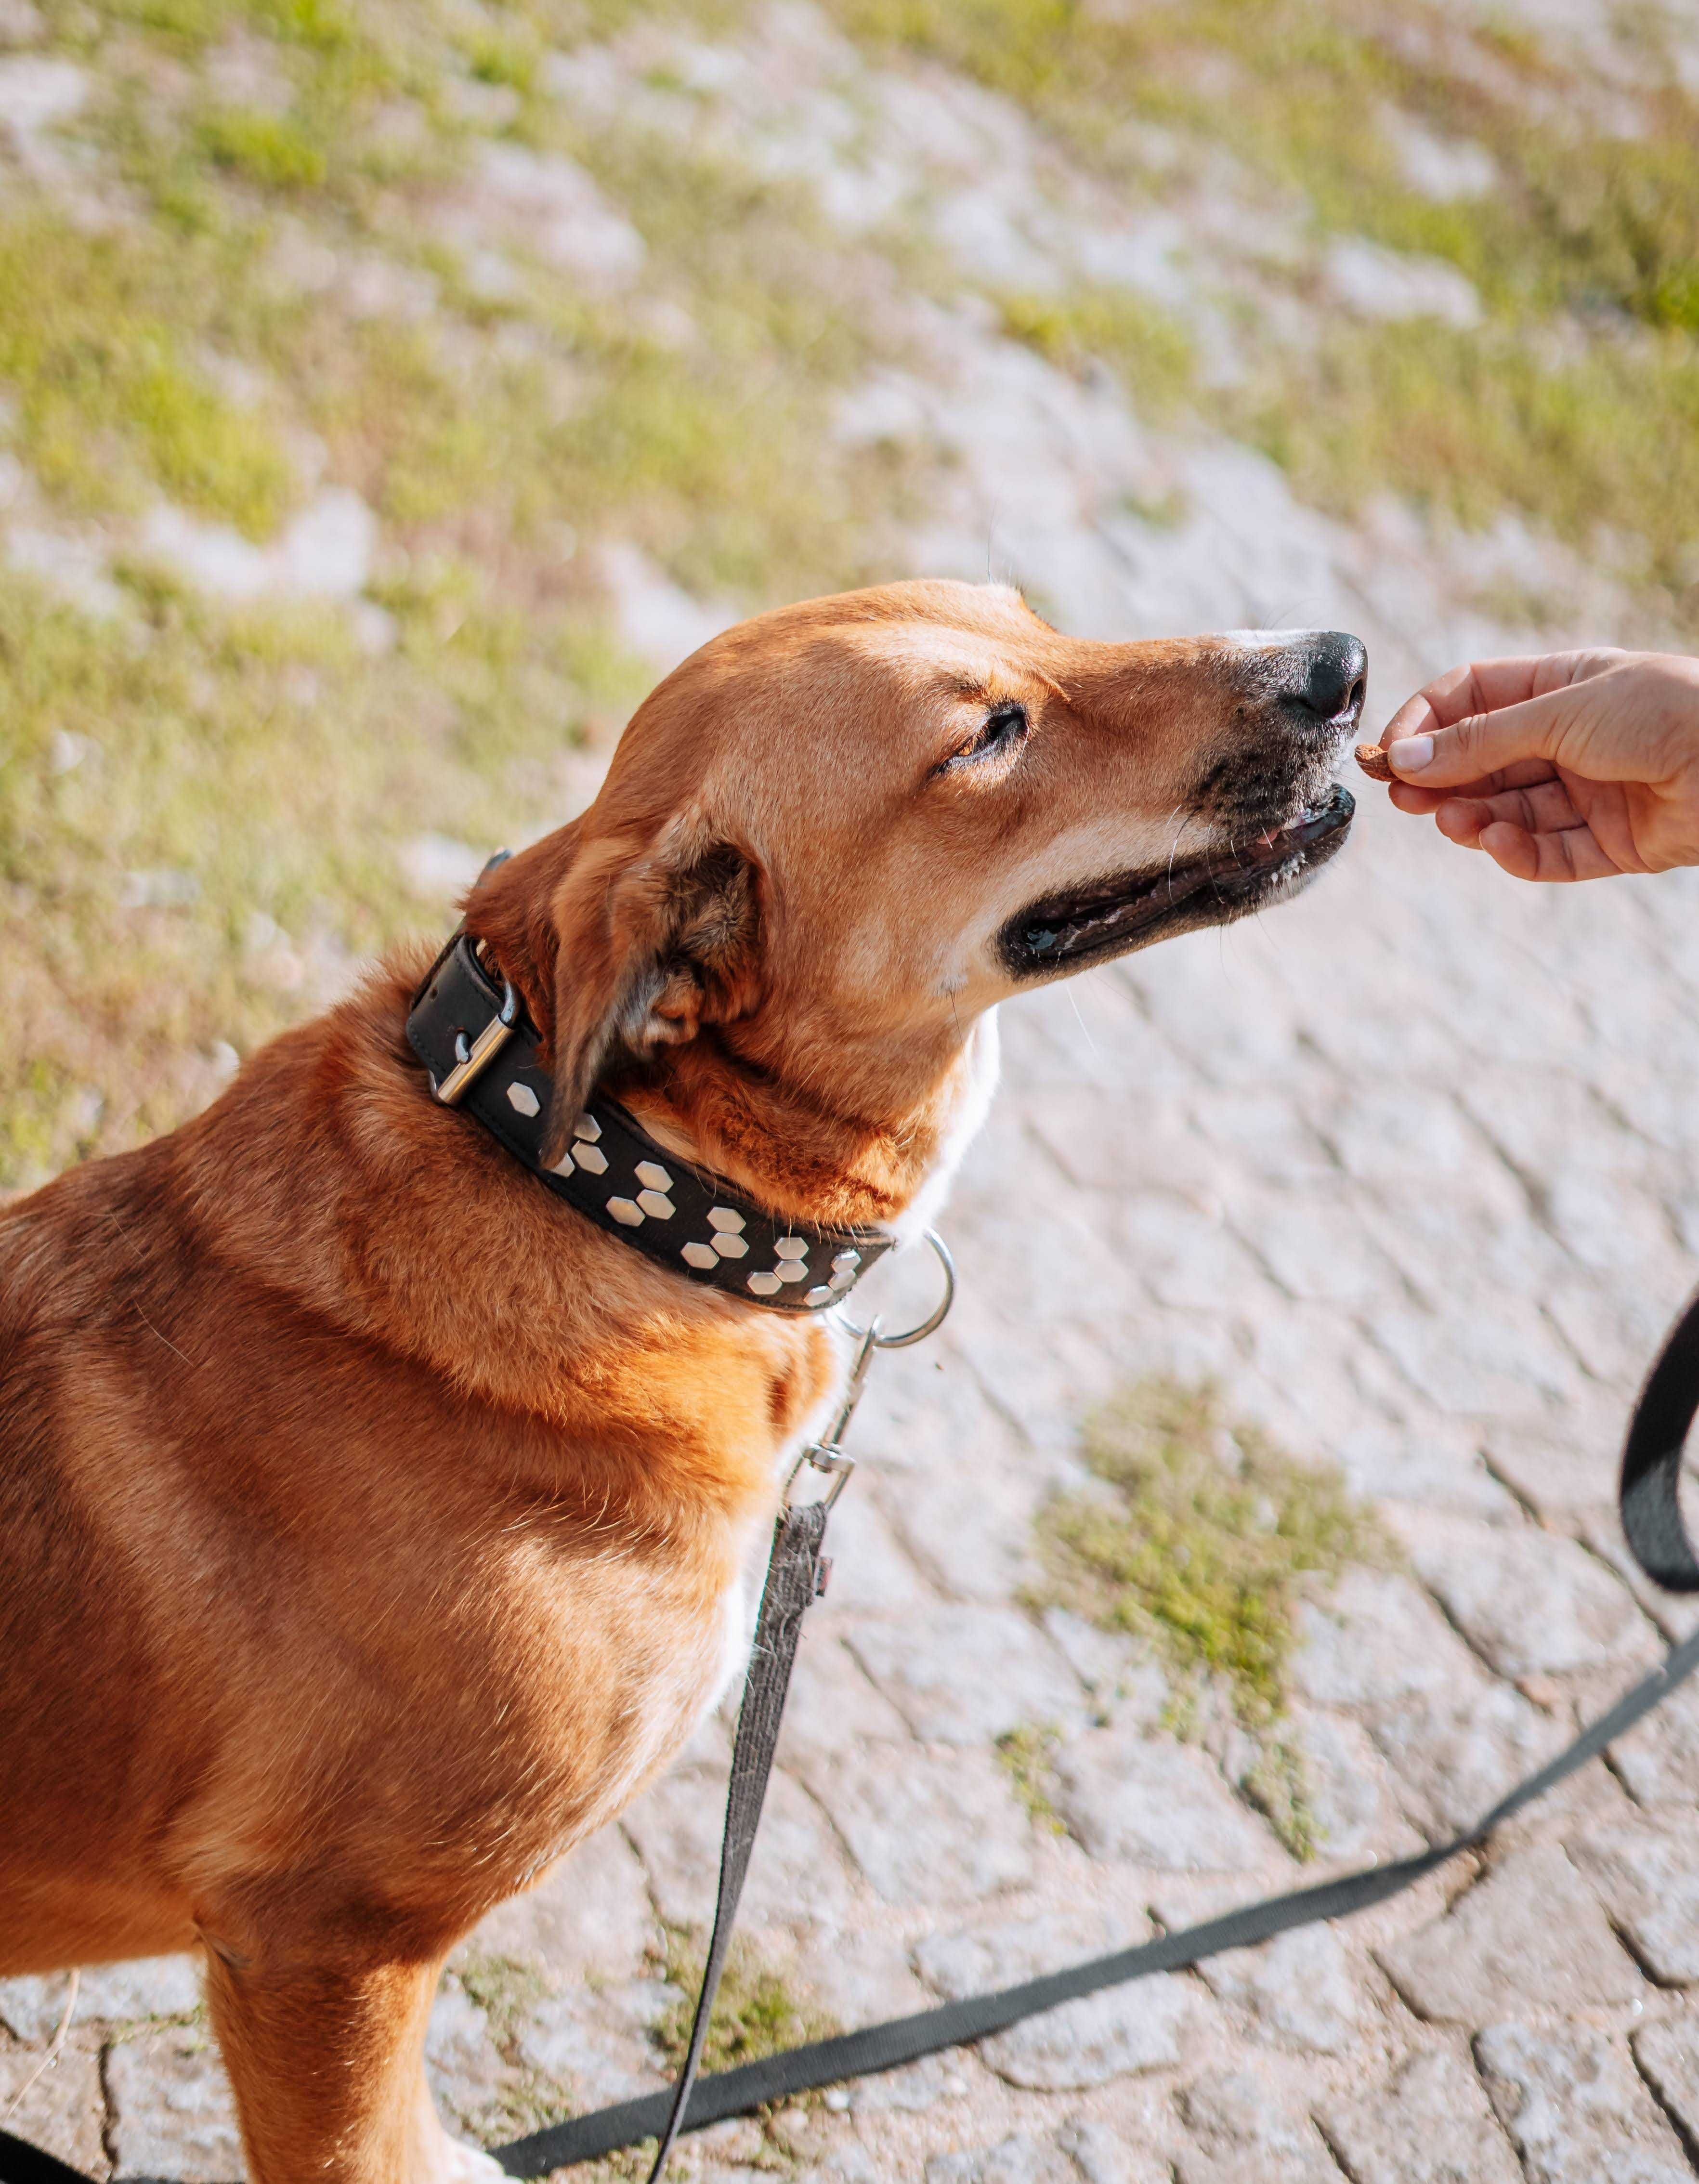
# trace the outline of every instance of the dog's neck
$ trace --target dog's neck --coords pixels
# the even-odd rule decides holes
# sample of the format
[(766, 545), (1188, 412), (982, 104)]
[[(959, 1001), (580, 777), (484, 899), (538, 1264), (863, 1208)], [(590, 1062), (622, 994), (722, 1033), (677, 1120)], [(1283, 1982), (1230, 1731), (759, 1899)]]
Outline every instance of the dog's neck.
[(769, 1064), (752, 1027), (713, 1027), (689, 1043), (620, 1072), (607, 1085), (660, 1143), (725, 1175), (748, 1195), (797, 1219), (823, 1226), (887, 1228), (907, 1235), (925, 1225), (983, 1117), (996, 1082), (998, 1046), (994, 1012), (978, 1019), (947, 1051), (886, 1056), (877, 1068), (863, 1068), (852, 1098), (833, 1098), (831, 1085), (806, 1088)]
[[(881, 1027), (833, 1007), (828, 978), (792, 972), (793, 993), (749, 979), (731, 1008), (694, 1022), (689, 1037), (637, 1051), (617, 1043), (597, 1073), (596, 1087), (628, 1108), (661, 1145), (723, 1176), (748, 1197), (789, 1218), (822, 1227), (912, 1228), (918, 1209), (938, 1202), (937, 1175), (947, 1175), (983, 1117), (996, 1073), (996, 1034), (989, 1017), (962, 1018), (953, 998), (927, 1011), (905, 1011)], [(550, 1067), (554, 1066), (560, 944), (551, 906), (582, 849), (577, 822), (499, 868), (467, 900), (466, 928), (518, 991)]]

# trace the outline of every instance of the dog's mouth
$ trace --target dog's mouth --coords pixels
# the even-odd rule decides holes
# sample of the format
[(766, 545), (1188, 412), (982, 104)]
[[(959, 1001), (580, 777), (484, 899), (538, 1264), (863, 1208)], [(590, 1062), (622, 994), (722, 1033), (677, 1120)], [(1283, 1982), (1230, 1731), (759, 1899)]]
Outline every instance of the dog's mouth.
[(1298, 889), (1341, 847), (1356, 808), (1351, 794), (1336, 783), (1319, 804), (1245, 842), (1217, 848), (1189, 861), (1124, 875), (1037, 900), (1009, 920), (999, 934), (999, 950), (1007, 967), (1019, 976), (1041, 975), (1102, 960), (1180, 932), (1232, 921)]

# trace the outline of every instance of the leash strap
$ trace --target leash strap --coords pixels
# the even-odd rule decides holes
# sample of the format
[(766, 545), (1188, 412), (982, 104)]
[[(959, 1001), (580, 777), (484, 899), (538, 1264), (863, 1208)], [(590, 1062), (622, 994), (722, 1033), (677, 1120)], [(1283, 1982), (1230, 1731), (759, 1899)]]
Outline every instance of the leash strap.
[[(1259, 1943), (1295, 1928), (1360, 1912), (1396, 1895), (1464, 1851), (1477, 1847), (1507, 1819), (1568, 1777), (1657, 1706), (1699, 1666), (1699, 1633), (1696, 1633), (1543, 1769), (1521, 1783), (1477, 1823), (1449, 1841), (1386, 1866), (1362, 1869), (1003, 1990), (964, 1999), (831, 2039), (812, 2042), (697, 2081), (682, 2127), (692, 2131), (810, 2091), (881, 2072), (1000, 2031), (1014, 2023), (1127, 1981), (1189, 1967), (1225, 1951)], [(497, 2150), (497, 2158), (514, 2177), (536, 2178), (641, 2140), (661, 2130), (676, 2103), (670, 2093), (656, 2093), (575, 2119)]]
[(1621, 1517), (1628, 1544), (1642, 1569), (1659, 1585), (1679, 1593), (1699, 1591), (1699, 1568), (1681, 1514), (1679, 1495), (1683, 1446), (1699, 1406), (1699, 1295), (1696, 1295), (1669, 1335), (1644, 1385), (1631, 1420), (1624, 1452), (1619, 1491)]
[(86, 2176), (46, 2152), (0, 2128), (0, 2180), (4, 2184), (91, 2184)]
[(828, 1512), (827, 1503), (817, 1500), (783, 1511), (776, 1527), (733, 1747), (714, 1926), (688, 2046), (649, 2182), (657, 2184), (686, 2120), (766, 1796), (803, 1618), (820, 1585), (819, 1557)]

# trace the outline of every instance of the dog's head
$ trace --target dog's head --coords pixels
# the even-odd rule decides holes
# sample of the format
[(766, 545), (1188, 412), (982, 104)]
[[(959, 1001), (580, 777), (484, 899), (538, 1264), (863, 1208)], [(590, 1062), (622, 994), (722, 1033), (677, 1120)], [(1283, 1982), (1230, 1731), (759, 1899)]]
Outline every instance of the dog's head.
[(582, 818), (500, 868), (471, 897), (467, 922), (522, 989), (545, 1034), (566, 1127), (593, 1081), (678, 1083), (705, 1060), (882, 1129), (949, 1066), (978, 1014), (1006, 996), (1167, 936), (1234, 919), (1293, 893), (1342, 843), (1352, 805), (1331, 777), (1361, 712), (1366, 656), (1356, 639), (1332, 632), (1244, 632), (1180, 641), (1111, 645), (1062, 636), (1005, 587), (913, 582), (806, 603), (755, 618), (717, 637), (660, 684), (632, 720), (598, 800)]

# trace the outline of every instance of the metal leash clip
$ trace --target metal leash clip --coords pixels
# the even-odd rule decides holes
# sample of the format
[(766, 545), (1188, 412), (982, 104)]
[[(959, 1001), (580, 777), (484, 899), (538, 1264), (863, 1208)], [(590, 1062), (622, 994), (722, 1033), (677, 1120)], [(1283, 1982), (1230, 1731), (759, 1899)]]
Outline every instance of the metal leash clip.
[[(800, 1505), (805, 1498), (821, 1502), (828, 1512), (834, 1507), (855, 1467), (855, 1460), (834, 1446), (816, 1442), (805, 1446), (787, 1478), (783, 1504), (787, 1511)], [(823, 1493), (807, 1498), (794, 1490), (805, 1470), (812, 1470), (827, 1477), (831, 1482)]]
[(936, 1331), (950, 1312), (955, 1292), (955, 1273), (952, 1256), (939, 1234), (928, 1228), (923, 1237), (938, 1258), (945, 1279), (941, 1301), (925, 1319), (903, 1333), (885, 1334), (877, 1318), (865, 1329), (844, 1322), (857, 1345), (844, 1396), (827, 1434), (803, 1448), (785, 1481), (782, 1504), (788, 1511), (805, 1498), (795, 1491), (804, 1471), (811, 1470), (829, 1477), (830, 1484), (824, 1492), (811, 1498), (822, 1502), (828, 1512), (836, 1504), (855, 1467), (855, 1459), (840, 1446), (857, 1407), (875, 1351), (911, 1347)]

